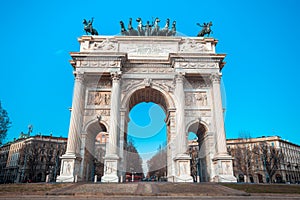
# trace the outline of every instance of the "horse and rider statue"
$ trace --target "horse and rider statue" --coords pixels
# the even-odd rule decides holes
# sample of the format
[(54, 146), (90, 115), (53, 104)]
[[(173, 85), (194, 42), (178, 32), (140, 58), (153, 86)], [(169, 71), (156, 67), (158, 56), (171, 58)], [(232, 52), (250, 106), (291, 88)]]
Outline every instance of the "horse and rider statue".
[(159, 24), (160, 20), (159, 18), (155, 18), (155, 20), (150, 24), (149, 20), (144, 26), (141, 18), (137, 18), (136, 21), (138, 23), (137, 30), (134, 29), (132, 25), (132, 18), (130, 18), (129, 21), (128, 26), (128, 30), (126, 30), (125, 26), (123, 21), (120, 21), (121, 30), (121, 34), (127, 36), (175, 36), (176, 34), (176, 21), (173, 21), (171, 29), (169, 29), (170, 21), (171, 20), (167, 19), (166, 22), (164, 29), (160, 29)]
[(92, 35), (98, 35), (98, 33), (96, 29), (94, 27), (93, 29), (92, 23), (93, 25), (94, 18), (92, 18), (92, 19), (88, 21), (85, 19), (83, 21), (84, 26), (84, 30), (88, 36), (88, 32), (89, 33)]
[(212, 22), (208, 22), (210, 23), (203, 23), (203, 25), (202, 25), (199, 23), (196, 24), (202, 28), (198, 34), (197, 36), (200, 37), (205, 37), (203, 36), (208, 35), (208, 38), (212, 32), (211, 28), (212, 24)]

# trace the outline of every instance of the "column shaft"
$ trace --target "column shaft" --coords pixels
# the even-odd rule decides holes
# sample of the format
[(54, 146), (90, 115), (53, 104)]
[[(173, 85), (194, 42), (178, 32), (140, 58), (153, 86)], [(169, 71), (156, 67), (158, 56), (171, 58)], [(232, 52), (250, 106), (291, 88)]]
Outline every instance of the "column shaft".
[(109, 141), (109, 145), (108, 150), (106, 154), (109, 155), (116, 155), (117, 153), (117, 145), (118, 133), (120, 114), (120, 74), (116, 73), (115, 73), (113, 74), (112, 75), (112, 82), (111, 101), (110, 121)]
[(80, 141), (80, 134), (82, 122), (82, 121), (83, 98), (82, 100), (84, 84), (83, 86), (83, 78), (84, 80), (83, 74), (79, 73), (76, 73), (75, 81), (74, 85), (73, 100), (72, 107), (70, 124), (69, 128), (68, 139), (66, 154), (75, 154), (79, 153), (80, 147), (79, 149)]
[(175, 94), (177, 100), (176, 117), (176, 131), (177, 137), (176, 135), (177, 143), (177, 154), (185, 154), (187, 149), (187, 140), (185, 132), (185, 108), (184, 110), (185, 104), (185, 98), (183, 86), (183, 76), (182, 74), (178, 74), (176, 77), (176, 81)]
[(214, 109), (216, 125), (216, 135), (217, 149), (218, 155), (223, 154), (227, 155), (226, 140), (224, 123), (223, 110), (221, 93), (220, 88), (220, 82), (221, 76), (218, 74), (214, 74), (211, 76), (213, 92), (214, 102)]

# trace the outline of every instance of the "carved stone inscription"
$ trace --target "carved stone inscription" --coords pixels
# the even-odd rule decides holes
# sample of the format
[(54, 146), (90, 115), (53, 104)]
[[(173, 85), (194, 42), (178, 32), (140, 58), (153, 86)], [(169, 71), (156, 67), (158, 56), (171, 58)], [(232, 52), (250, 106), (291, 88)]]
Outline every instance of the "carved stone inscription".
[(110, 92), (90, 91), (88, 93), (88, 103), (86, 104), (91, 105), (101, 105), (103, 106), (110, 105), (111, 96)]
[(206, 106), (208, 105), (207, 100), (207, 93), (205, 92), (187, 92), (186, 95), (185, 102), (186, 106)]

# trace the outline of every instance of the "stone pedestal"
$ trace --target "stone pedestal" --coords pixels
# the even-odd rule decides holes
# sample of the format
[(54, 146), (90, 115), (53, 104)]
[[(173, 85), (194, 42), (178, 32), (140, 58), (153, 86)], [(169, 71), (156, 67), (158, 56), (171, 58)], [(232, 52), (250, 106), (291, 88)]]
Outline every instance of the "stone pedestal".
[(193, 179), (191, 175), (190, 164), (190, 156), (189, 156), (185, 154), (180, 154), (182, 155), (178, 155), (174, 158), (175, 164), (175, 166), (176, 172), (174, 181), (177, 182), (193, 182)]
[[(61, 165), (61, 167), (60, 176), (57, 177), (56, 182), (77, 182), (77, 179), (76, 181), (79, 171), (81, 158), (78, 157), (74, 155), (70, 155), (66, 154), (61, 157), (62, 160)], [(80, 177), (79, 178), (80, 180)]]
[(237, 182), (236, 176), (235, 178), (233, 174), (232, 163), (232, 159), (234, 159), (230, 156), (218, 156), (213, 159), (213, 164), (215, 171), (216, 175), (214, 178), (214, 182)]
[(104, 157), (105, 162), (104, 165), (104, 176), (102, 176), (101, 181), (102, 182), (108, 183), (111, 182), (119, 182), (119, 178), (117, 172), (118, 167), (118, 163), (119, 157), (115, 155), (108, 155)]

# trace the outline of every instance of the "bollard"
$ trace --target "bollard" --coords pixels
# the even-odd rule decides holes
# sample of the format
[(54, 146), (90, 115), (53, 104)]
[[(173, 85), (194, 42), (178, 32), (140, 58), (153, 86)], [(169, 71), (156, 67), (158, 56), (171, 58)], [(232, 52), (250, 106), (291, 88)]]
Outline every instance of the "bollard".
[(94, 178), (94, 183), (97, 183), (97, 175), (95, 175)]
[(46, 181), (44, 182), (48, 183), (49, 181), (49, 175), (46, 175)]
[(78, 182), (77, 175), (75, 175), (74, 182), (77, 183)]

